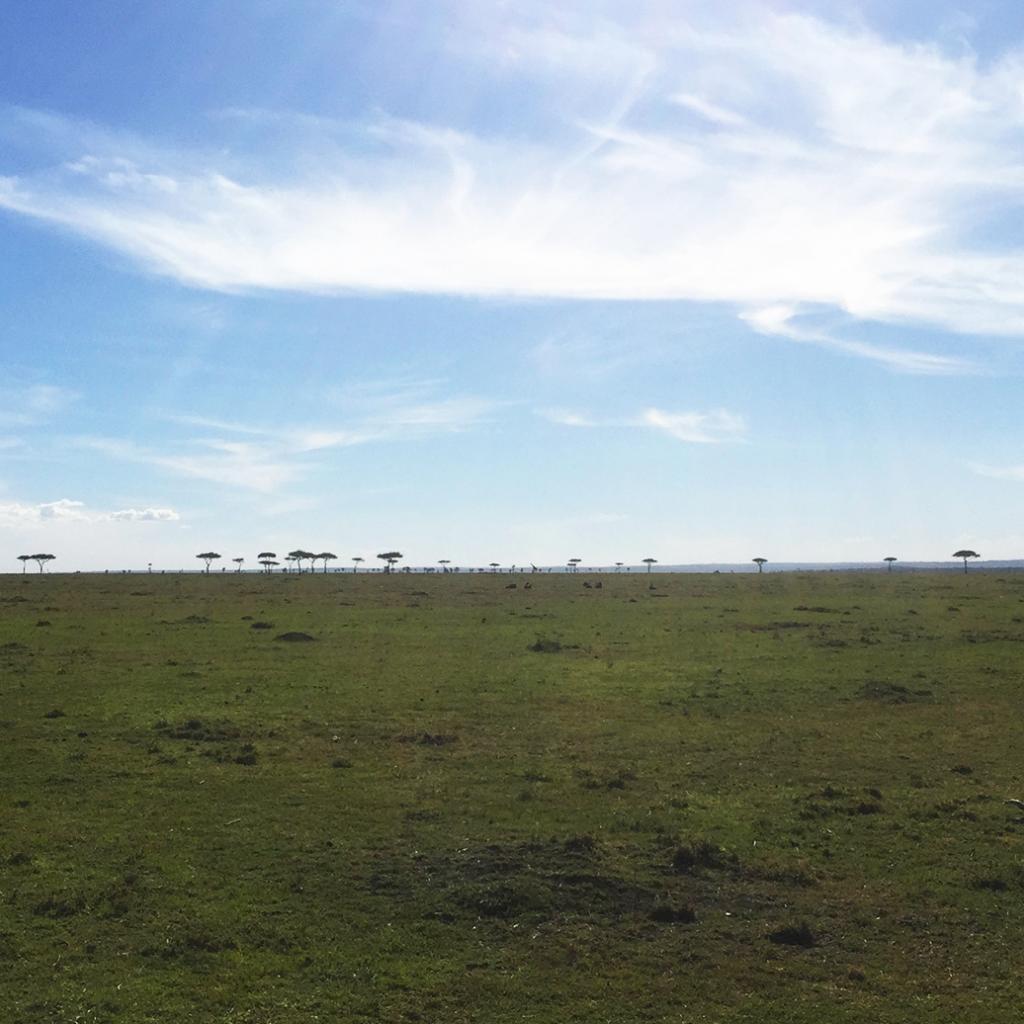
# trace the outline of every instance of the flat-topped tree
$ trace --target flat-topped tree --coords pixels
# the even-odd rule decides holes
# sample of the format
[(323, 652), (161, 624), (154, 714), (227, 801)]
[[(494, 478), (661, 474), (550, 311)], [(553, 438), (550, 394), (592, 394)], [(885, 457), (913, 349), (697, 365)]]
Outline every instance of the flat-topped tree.
[(236, 572), (241, 572), (242, 565), (245, 560), (243, 557), (236, 557), (231, 560), (237, 565)]
[(215, 560), (220, 559), (221, 555), (216, 552), (211, 551), (197, 554), (196, 558), (205, 561), (205, 572), (209, 573), (211, 563)]
[(336, 554), (329, 552), (322, 552), (315, 556), (315, 558), (323, 561), (323, 572), (327, 574), (327, 562), (331, 560), (336, 560), (338, 556)]
[(31, 559), (37, 562), (40, 573), (42, 573), (46, 564), (47, 563), (54, 560), (56, 556), (48, 553), (37, 553), (30, 556)]
[(618, 571), (619, 573), (624, 565), (624, 563), (620, 561), (614, 563), (616, 568), (617, 573)]
[(272, 568), (280, 564), (276, 560), (267, 558), (261, 558), (258, 563), (265, 568), (263, 570), (269, 574), (272, 570)]
[(582, 560), (579, 558), (570, 558), (567, 563), (569, 567), (569, 571), (574, 573), (578, 571), (578, 567)]
[(891, 573), (893, 563), (899, 560), (894, 556), (887, 556), (882, 560), (887, 563), (887, 571)]
[(650, 573), (653, 565), (657, 563), (658, 559), (652, 558), (653, 557), (643, 558), (642, 562), (647, 565), (647, 572)]
[(310, 560), (312, 566), (312, 561), (316, 556), (312, 553), (303, 549), (298, 549), (289, 552), (289, 556), (296, 564), (300, 573), (303, 571), (301, 563), (305, 560)]
[(756, 564), (757, 564), (759, 573), (763, 572), (763, 565), (767, 563), (767, 559), (760, 557), (756, 557), (751, 560)]
[(981, 556), (976, 552), (969, 549), (961, 549), (954, 553), (953, 557), (962, 559), (964, 563), (964, 572), (966, 575), (967, 571), (968, 559), (977, 559)]
[(27, 554), (17, 556), (17, 559), (22, 562), (23, 568), (23, 574), (25, 574), (27, 567), (27, 562), (32, 560), (32, 556)]
[(363, 557), (356, 556), (351, 559), (353, 563), (353, 573), (357, 573), (358, 565), (364, 561)]
[(494, 572), (496, 571), (500, 564), (501, 563), (494, 562), (490, 562), (489, 565), (493, 573)]
[(384, 571), (389, 573), (393, 571), (394, 565), (404, 557), (400, 551), (389, 551), (378, 554), (376, 557), (384, 561), (386, 564)]

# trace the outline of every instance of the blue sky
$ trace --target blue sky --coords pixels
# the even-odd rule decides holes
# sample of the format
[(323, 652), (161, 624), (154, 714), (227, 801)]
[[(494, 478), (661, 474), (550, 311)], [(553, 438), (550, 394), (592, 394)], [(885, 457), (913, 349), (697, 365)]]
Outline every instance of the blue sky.
[(1018, 3), (666, 3), (277, 0), (142, 2), (0, 2), (0, 528), (8, 554), (52, 550), (62, 569), (189, 565), (209, 547), (231, 557), (302, 547), (367, 558), (397, 547), (414, 563), (665, 561), (941, 559), (965, 545), (993, 558), (1024, 557), (1024, 434), (1020, 402), (1024, 351), (1024, 14)]

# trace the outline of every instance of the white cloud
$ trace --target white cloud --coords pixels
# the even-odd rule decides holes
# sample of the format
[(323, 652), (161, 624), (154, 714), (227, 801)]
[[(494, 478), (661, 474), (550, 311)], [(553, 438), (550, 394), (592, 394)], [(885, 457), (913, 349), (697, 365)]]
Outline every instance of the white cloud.
[(79, 438), (76, 443), (82, 447), (124, 461), (154, 466), (181, 476), (208, 481), (230, 487), (238, 487), (269, 493), (294, 480), (298, 474), (298, 466), (271, 446), (255, 443), (232, 442), (218, 439), (198, 440), (186, 445), (185, 450), (167, 451), (138, 445), (133, 442), (110, 438)]
[(741, 439), (746, 429), (745, 423), (742, 417), (724, 410), (702, 413), (693, 412), (673, 413), (651, 408), (644, 412), (642, 419), (647, 426), (666, 433), (674, 439), (690, 443), (717, 443)]
[[(0, 206), (94, 239), (187, 284), (214, 290), (279, 289), (322, 293), (347, 290), (727, 302), (746, 309), (823, 307), (865, 320), (926, 324), (965, 334), (1024, 335), (1024, 250), (987, 228), (1024, 199), (1024, 176), (1017, 156), (1024, 138), (1024, 53), (1013, 51), (990, 65), (931, 46), (890, 42), (871, 32), (766, 8), (726, 16), (645, 5), (631, 18), (622, 6), (521, 5), (487, 16), (454, 2), (451, 60), (477, 58), (488, 87), (501, 89), (515, 75), (535, 87), (537, 106), (524, 114), (526, 128), (507, 138), (385, 119), (344, 132), (313, 119), (294, 127), (316, 141), (321, 167), (284, 181), (262, 166), (174, 152), (36, 115), (31, 126), (79, 147), (64, 165), (0, 179)], [(964, 361), (809, 333), (780, 332), (785, 338), (833, 347), (908, 373), (962, 373)]]
[(649, 428), (665, 433), (679, 441), (703, 444), (741, 441), (746, 434), (746, 423), (742, 416), (726, 410), (671, 412), (649, 407), (638, 416), (621, 418), (596, 418), (587, 414), (561, 409), (539, 410), (537, 414), (555, 424), (577, 428)]
[(164, 508), (132, 509), (107, 512), (90, 510), (84, 502), (63, 498), (55, 501), (32, 504), (17, 502), (0, 502), (0, 525), (12, 528), (38, 526), (57, 523), (77, 523), (96, 524), (106, 522), (134, 521), (163, 522), (177, 521), (181, 518), (175, 510)]
[(113, 521), (150, 522), (170, 522), (180, 520), (180, 515), (172, 509), (164, 508), (148, 508), (140, 510), (132, 509), (119, 510), (109, 514), (108, 518)]
[[(34, 384), (21, 387), (13, 385), (0, 389), (0, 426), (34, 426), (51, 420), (66, 410), (78, 399), (77, 392), (65, 387), (45, 384)], [(2, 447), (12, 447), (5, 443)]]
[(798, 342), (811, 343), (871, 360), (897, 372), (925, 375), (961, 375), (979, 372), (977, 366), (966, 359), (874, 344), (840, 337), (830, 332), (797, 326), (794, 321), (799, 315), (799, 309), (786, 305), (773, 305), (742, 313), (740, 317), (759, 333), (782, 337)]
[(217, 432), (220, 436), (190, 438), (159, 447), (139, 445), (121, 438), (79, 437), (75, 444), (120, 460), (149, 465), (178, 475), (270, 495), (303, 476), (311, 466), (307, 457), (314, 453), (372, 443), (409, 441), (465, 430), (482, 421), (498, 403), (473, 396), (455, 396), (450, 399), (407, 401), (405, 393), (376, 395), (371, 409), (364, 406), (352, 424), (340, 427), (267, 427), (200, 416), (177, 414), (165, 417), (173, 422)]
[(1024, 464), (1004, 466), (994, 466), (982, 464), (971, 464), (970, 467), (976, 474), (990, 478), (1024, 482)]

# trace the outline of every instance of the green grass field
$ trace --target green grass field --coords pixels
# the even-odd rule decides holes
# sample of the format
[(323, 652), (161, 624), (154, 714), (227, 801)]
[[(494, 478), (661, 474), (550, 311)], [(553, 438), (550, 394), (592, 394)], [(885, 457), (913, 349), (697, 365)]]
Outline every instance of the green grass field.
[[(1024, 815), (1004, 800), (1024, 796), (1024, 574), (933, 574), (494, 576), (247, 575), (0, 576), (0, 1019), (7, 1024), (46, 1022), (575, 1022), (1018, 1022), (1024, 926)], [(276, 640), (288, 631), (312, 635), (314, 643)]]

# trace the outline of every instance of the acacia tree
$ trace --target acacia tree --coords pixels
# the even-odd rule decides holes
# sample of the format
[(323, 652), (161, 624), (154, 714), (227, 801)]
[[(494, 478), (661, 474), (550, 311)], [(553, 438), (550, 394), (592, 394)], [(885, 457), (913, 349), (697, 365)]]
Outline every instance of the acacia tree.
[(569, 571), (574, 573), (578, 571), (578, 567), (582, 560), (579, 558), (572, 558), (568, 560)]
[(887, 572), (891, 572), (893, 563), (899, 560), (894, 556), (887, 556), (882, 560), (887, 563)]
[(404, 557), (402, 553), (398, 551), (388, 551), (377, 554), (377, 558), (386, 562), (386, 566), (384, 571), (389, 573), (393, 571), (394, 565)]
[(494, 572), (496, 571), (500, 564), (501, 563), (494, 562), (490, 562), (489, 565), (493, 573)]
[(261, 561), (265, 559), (271, 560), (277, 558), (276, 552), (267, 551), (263, 551), (258, 554), (257, 558)]
[(315, 566), (314, 561), (318, 556), (311, 552), (302, 549), (298, 549), (288, 553), (290, 557), (296, 564), (300, 573), (303, 571), (302, 566), (303, 560), (309, 560), (311, 564), (311, 571)]
[(437, 563), (442, 566), (442, 572), (444, 573), (448, 571), (447, 567), (450, 563), (450, 560), (446, 559), (442, 559)]
[(763, 566), (767, 561), (767, 559), (760, 557), (756, 557), (751, 560), (758, 566), (758, 572), (761, 573), (763, 572)]
[(241, 568), (244, 561), (244, 557), (238, 557), (231, 559), (237, 566), (236, 572), (241, 572)]
[(263, 566), (265, 572), (270, 573), (273, 567), (277, 566), (280, 563), (275, 560), (270, 558), (260, 558), (259, 564)]
[(652, 568), (653, 564), (656, 564), (658, 560), (651, 557), (649, 557), (642, 560), (647, 566), (647, 572), (650, 573)]
[(23, 574), (25, 574), (27, 567), (27, 562), (32, 560), (33, 556), (26, 554), (17, 556), (17, 559), (22, 562), (23, 568)]
[(353, 563), (353, 573), (355, 574), (358, 569), (358, 565), (364, 561), (363, 557), (356, 556), (351, 559)]
[(212, 551), (197, 554), (196, 558), (205, 561), (205, 572), (209, 574), (211, 562), (221, 558), (220, 554)]
[(616, 572), (620, 572), (624, 564), (624, 563), (620, 561), (614, 563), (616, 568)]
[(45, 553), (37, 553), (30, 556), (31, 559), (37, 562), (41, 574), (44, 570), (45, 564), (55, 559), (56, 555)]
[(315, 556), (318, 559), (322, 560), (324, 564), (323, 571), (326, 575), (327, 571), (327, 562), (330, 560), (336, 560), (338, 556), (336, 554), (329, 552), (322, 552)]
[(953, 557), (962, 559), (964, 563), (964, 572), (966, 575), (967, 571), (968, 559), (977, 559), (981, 556), (976, 552), (969, 549), (961, 549), (954, 553)]

